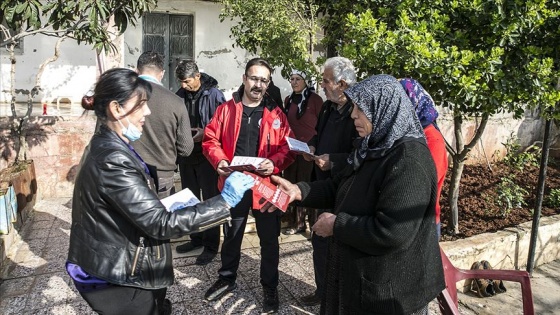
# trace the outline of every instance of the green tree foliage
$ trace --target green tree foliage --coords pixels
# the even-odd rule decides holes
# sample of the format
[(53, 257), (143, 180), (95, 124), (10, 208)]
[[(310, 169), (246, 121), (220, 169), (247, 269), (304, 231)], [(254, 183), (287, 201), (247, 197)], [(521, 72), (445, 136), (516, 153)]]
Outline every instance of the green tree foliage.
[[(354, 60), (362, 76), (379, 73), (388, 73), (398, 77), (412, 77), (418, 79), (432, 95), (438, 104), (450, 109), (453, 113), (455, 142), (448, 148), (453, 160), (452, 178), (449, 193), (452, 212), (452, 232), (459, 233), (457, 201), (463, 166), (469, 152), (481, 137), (490, 116), (499, 113), (512, 113), (516, 118), (520, 118), (527, 106), (539, 106), (542, 113), (551, 113), (560, 99), (560, 92), (554, 87), (559, 77), (560, 17), (560, 0), (449, 0), (419, 1), (415, 0), (389, 1), (380, 0), (360, 1), (338, 0), (337, 5), (345, 10), (341, 15), (330, 17), (338, 20), (332, 23), (329, 36), (339, 36), (328, 41), (340, 43), (337, 48), (342, 55)], [(466, 143), (463, 134), (463, 121), (467, 118), (475, 118), (478, 123), (474, 134)], [(339, 30), (332, 30), (332, 25), (338, 26)]]
[(35, 0), (3, 0), (0, 4), (0, 22), (12, 29), (13, 33), (7, 28), (2, 26), (2, 46), (9, 44), (31, 35), (41, 34), (49, 36), (61, 37), (65, 36), (75, 39), (79, 43), (83, 42), (94, 45), (96, 49), (112, 49), (111, 36), (111, 29), (106, 26), (112, 21), (117, 32), (124, 32), (129, 24), (134, 25), (139, 17), (157, 4), (157, 0), (78, 0), (74, 1), (52, 0), (43, 1)]
[(317, 34), (319, 30), (317, 15), (318, 6), (312, 0), (306, 1), (294, 0), (220, 0), (224, 6), (220, 17), (222, 22), (227, 19), (237, 22), (231, 29), (231, 38), (234, 39), (236, 45), (252, 53), (267, 59), (274, 67), (283, 66), (282, 75), (287, 78), (291, 69), (300, 69), (317, 76), (319, 69), (313, 54), (318, 41)]

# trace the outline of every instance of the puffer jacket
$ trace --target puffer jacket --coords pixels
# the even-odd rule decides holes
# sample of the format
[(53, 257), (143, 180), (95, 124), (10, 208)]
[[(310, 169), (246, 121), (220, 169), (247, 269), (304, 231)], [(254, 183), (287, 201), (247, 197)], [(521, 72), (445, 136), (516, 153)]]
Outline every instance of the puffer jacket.
[(150, 177), (140, 159), (117, 134), (104, 125), (100, 129), (93, 137), (82, 158), (74, 189), (72, 204), (72, 221), (68, 261), (78, 265), (89, 274), (113, 284), (150, 289), (157, 289), (170, 286), (173, 282), (172, 254), (169, 239), (176, 238), (220, 224), (230, 219), (229, 206), (220, 195), (204, 201), (194, 206), (181, 209), (171, 213), (167, 211), (149, 184)]

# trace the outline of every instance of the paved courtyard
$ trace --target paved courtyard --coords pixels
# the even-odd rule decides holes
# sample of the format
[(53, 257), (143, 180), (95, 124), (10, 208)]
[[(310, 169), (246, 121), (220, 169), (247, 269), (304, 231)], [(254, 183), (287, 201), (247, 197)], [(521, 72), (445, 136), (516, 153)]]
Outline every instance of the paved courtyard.
[[(21, 231), (22, 240), (10, 249), (8, 262), (1, 271), (0, 298), (0, 314), (94, 314), (78, 293), (64, 268), (68, 246), (71, 216), (71, 203), (69, 198), (40, 200), (35, 207), (35, 213), (32, 218)], [(195, 266), (195, 257), (175, 253), (174, 260), (176, 283), (168, 289), (168, 298), (173, 302), (173, 314), (260, 314), (262, 297), (261, 287), (259, 281), (259, 252), (258, 239), (255, 233), (247, 233), (244, 239), (237, 289), (216, 302), (208, 303), (203, 300), (203, 295), (216, 279), (219, 266), (219, 257), (206, 266)], [(280, 276), (279, 294), (281, 306), (278, 314), (319, 314), (319, 307), (305, 307), (298, 301), (298, 297), (311, 293), (314, 289), (312, 258), (312, 247), (305, 235), (285, 236), (281, 235)], [(533, 292), (536, 314), (560, 314), (560, 261), (556, 261), (535, 272), (532, 279)], [(521, 314), (521, 301), (518, 285), (512, 283), (506, 284), (509, 292), (490, 298), (482, 299), (472, 295), (459, 293), (460, 309), (463, 314)], [(431, 302), (430, 307), (432, 314), (439, 314), (436, 302)], [(183, 240), (175, 240), (172, 247), (181, 244)]]
[[(3, 282), (0, 286), (0, 314), (93, 314), (74, 287), (64, 268), (67, 254), (71, 217), (71, 201), (67, 198), (43, 200), (37, 203), (34, 216), (21, 232), (23, 241), (19, 243), (17, 251), (11, 250), (10, 260), (2, 272)], [(238, 280), (238, 289), (216, 302), (210, 303), (204, 302), (202, 297), (207, 289), (216, 279), (219, 266), (219, 256), (211, 263), (205, 266), (195, 266), (195, 257), (175, 254), (174, 262), (176, 282), (169, 288), (167, 296), (173, 303), (173, 314), (260, 314), (262, 293), (259, 281), (259, 255), (258, 238), (251, 232), (244, 239), (240, 270)], [(318, 314), (319, 307), (304, 307), (297, 302), (297, 297), (312, 292), (314, 287), (311, 244), (303, 235), (289, 236), (282, 235), (279, 294), (281, 303), (279, 314)], [(183, 242), (178, 240), (173, 242), (173, 247)]]

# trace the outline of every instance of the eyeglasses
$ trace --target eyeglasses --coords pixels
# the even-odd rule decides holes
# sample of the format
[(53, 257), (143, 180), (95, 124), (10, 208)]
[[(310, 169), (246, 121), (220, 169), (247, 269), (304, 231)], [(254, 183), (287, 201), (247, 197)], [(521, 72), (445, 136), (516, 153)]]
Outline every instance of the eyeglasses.
[(263, 78), (254, 76), (246, 76), (246, 78), (254, 83), (256, 83), (260, 82), (264, 84), (264, 85), (268, 85), (270, 83), (270, 79)]

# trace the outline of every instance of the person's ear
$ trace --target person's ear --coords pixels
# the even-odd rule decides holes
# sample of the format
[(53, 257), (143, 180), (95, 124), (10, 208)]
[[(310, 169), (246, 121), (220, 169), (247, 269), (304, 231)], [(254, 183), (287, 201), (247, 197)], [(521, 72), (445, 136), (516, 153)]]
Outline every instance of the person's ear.
[(349, 87), (347, 83), (346, 84), (345, 80), (340, 80), (338, 83), (342, 90), (344, 90), (348, 88)]
[(115, 120), (119, 120), (122, 116), (123, 109), (120, 106), (118, 102), (113, 100), (113, 101), (110, 102), (108, 106), (108, 116), (115, 119)]

